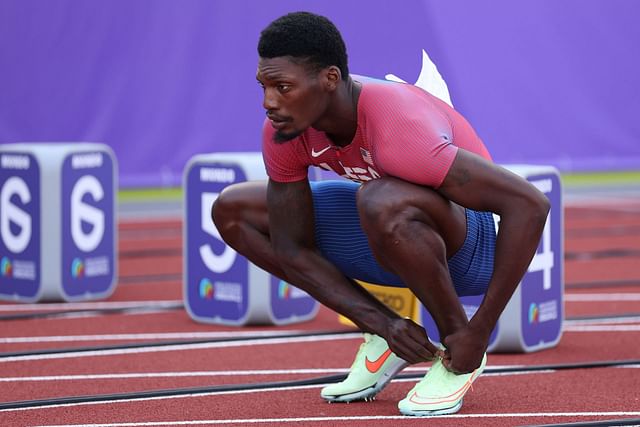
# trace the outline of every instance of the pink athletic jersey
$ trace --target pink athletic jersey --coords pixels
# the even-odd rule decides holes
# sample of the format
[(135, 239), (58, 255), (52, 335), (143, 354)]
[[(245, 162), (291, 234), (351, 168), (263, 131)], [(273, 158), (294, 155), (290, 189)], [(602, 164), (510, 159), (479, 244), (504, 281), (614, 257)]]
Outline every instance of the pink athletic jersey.
[(383, 176), (394, 176), (409, 182), (437, 188), (441, 185), (453, 162), (459, 147), (491, 160), (490, 156), (485, 146), (467, 121), (449, 105), (414, 85), (377, 80), (358, 76), (354, 78), (363, 84), (357, 107), (357, 130), (352, 142), (344, 147), (333, 145), (324, 132), (309, 128), (301, 135), (284, 143), (273, 142), (275, 131), (267, 119), (263, 125), (263, 156), (268, 176), (276, 182), (293, 182), (306, 179), (310, 165), (329, 170), (354, 181), (363, 182)]

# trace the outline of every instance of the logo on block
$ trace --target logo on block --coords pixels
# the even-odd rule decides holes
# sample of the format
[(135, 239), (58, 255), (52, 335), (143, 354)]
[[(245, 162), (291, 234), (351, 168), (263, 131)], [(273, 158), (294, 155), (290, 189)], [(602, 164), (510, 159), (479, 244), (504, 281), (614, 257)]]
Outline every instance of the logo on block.
[(12, 275), (12, 265), (10, 260), (5, 255), (0, 262), (0, 271), (3, 277), (11, 277)]
[(78, 258), (74, 258), (71, 265), (71, 275), (74, 279), (78, 279), (84, 277), (85, 271), (85, 267), (83, 261)]
[(207, 278), (202, 278), (199, 284), (199, 294), (202, 299), (210, 300), (213, 299), (214, 295), (214, 289), (213, 285), (209, 279)]
[(286, 282), (281, 280), (279, 283), (278, 288), (278, 297), (281, 299), (289, 299), (291, 296), (291, 289), (290, 285)]
[(528, 319), (530, 324), (538, 323), (539, 319), (539, 310), (537, 304), (533, 303), (531, 303), (529, 307)]

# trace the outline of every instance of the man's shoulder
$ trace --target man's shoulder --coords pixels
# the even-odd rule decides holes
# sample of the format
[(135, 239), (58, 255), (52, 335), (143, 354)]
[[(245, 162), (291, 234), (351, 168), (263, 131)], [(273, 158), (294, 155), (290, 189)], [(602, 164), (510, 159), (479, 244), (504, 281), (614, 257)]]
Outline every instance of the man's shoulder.
[(393, 105), (394, 104), (402, 105), (408, 102), (415, 101), (429, 97), (425, 91), (416, 86), (406, 83), (385, 80), (362, 76), (354, 76), (354, 80), (360, 82), (362, 86), (361, 98), (365, 106), (370, 103), (376, 104), (379, 103), (381, 98), (385, 100), (385, 103)]
[(407, 90), (407, 86), (412, 86), (404, 83), (393, 81), (376, 78), (367, 76), (351, 74), (353, 80), (362, 84), (362, 87), (368, 90), (393, 91), (402, 91)]

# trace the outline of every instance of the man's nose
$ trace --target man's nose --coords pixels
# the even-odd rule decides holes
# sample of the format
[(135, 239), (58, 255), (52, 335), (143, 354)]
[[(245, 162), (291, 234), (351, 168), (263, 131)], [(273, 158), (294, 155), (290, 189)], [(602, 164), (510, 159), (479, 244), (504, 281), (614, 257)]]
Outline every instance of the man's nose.
[(263, 106), (267, 111), (276, 110), (278, 109), (277, 97), (273, 90), (269, 89), (271, 88), (266, 88), (264, 92), (263, 102)]

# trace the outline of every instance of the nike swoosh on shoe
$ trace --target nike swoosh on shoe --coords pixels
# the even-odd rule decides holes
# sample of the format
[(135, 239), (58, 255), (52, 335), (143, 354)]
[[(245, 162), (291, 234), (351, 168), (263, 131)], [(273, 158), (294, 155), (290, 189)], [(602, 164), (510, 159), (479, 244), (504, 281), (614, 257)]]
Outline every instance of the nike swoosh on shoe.
[(390, 356), (392, 352), (391, 349), (387, 349), (384, 353), (375, 360), (371, 361), (367, 356), (365, 359), (365, 365), (368, 371), (372, 373), (376, 373), (382, 366)]

